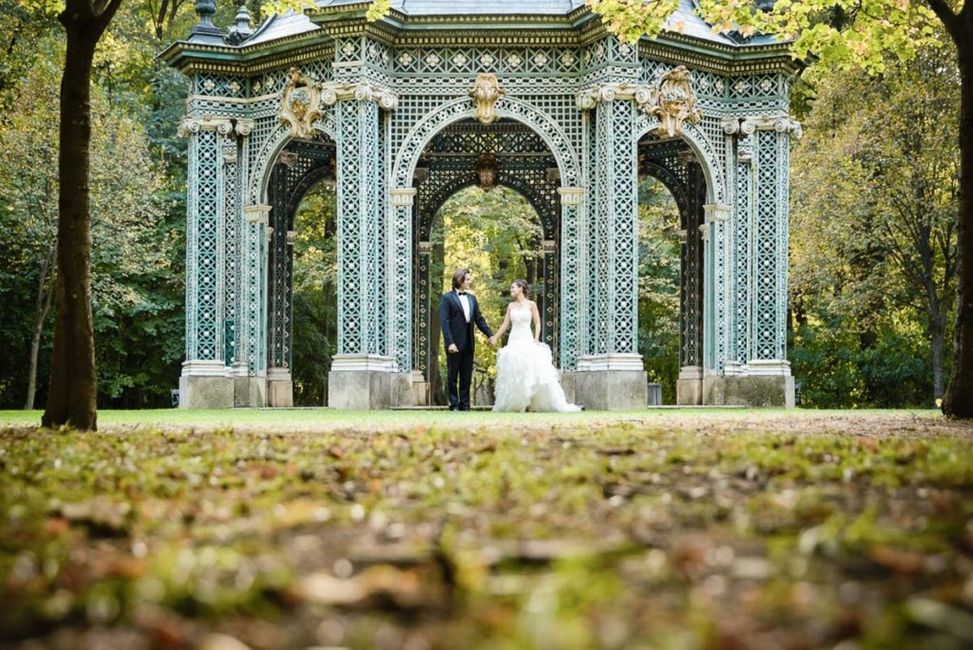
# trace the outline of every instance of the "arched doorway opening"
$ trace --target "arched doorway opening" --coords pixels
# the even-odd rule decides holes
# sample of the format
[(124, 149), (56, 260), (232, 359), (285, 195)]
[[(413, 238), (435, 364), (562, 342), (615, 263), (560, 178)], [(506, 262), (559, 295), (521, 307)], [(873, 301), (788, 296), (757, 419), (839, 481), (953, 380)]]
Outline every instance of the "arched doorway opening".
[(336, 198), (335, 185), (332, 179), (322, 179), (310, 188), (302, 199), (294, 217), (294, 230), (292, 288), (292, 373), (294, 406), (327, 406), (328, 378), (333, 356), (337, 351), (337, 283)]
[[(446, 200), (435, 216), (431, 234), (430, 277), (440, 281), (431, 288), (430, 305), (430, 402), (437, 405), (447, 403), (441, 380), (445, 372), (445, 361), (437, 316), (441, 294), (451, 289), (451, 273), (458, 268), (471, 268), (474, 276), (474, 292), (484, 316), (491, 328), (497, 329), (502, 322), (509, 299), (508, 288), (515, 278), (525, 279), (537, 298), (538, 306), (543, 314), (546, 295), (543, 238), (543, 228), (536, 210), (524, 196), (514, 190), (501, 186), (486, 191), (477, 186), (470, 186), (457, 192)], [(474, 404), (491, 404), (495, 374), (495, 352), (480, 342), (477, 349), (474, 371), (472, 396)], [(546, 332), (548, 341), (553, 337), (549, 326)]]
[[(415, 255), (414, 268), (413, 388), (417, 403), (434, 404), (442, 398), (438, 369), (441, 360), (437, 319), (438, 300), (443, 291), (442, 278), (450, 269), (439, 268), (436, 261), (449, 259), (449, 251), (437, 252), (434, 229), (445, 220), (439, 216), (450, 199), (454, 208), (472, 199), (466, 218), (474, 220), (469, 227), (476, 230), (475, 215), (497, 214), (498, 205), (504, 205), (522, 215), (522, 225), (533, 224), (517, 250), (530, 255), (532, 264), (523, 267), (523, 275), (534, 274), (535, 298), (542, 313), (542, 337), (552, 348), (557, 359), (558, 329), (560, 210), (560, 175), (557, 160), (543, 139), (528, 126), (505, 117), (487, 125), (468, 118), (449, 124), (433, 137), (421, 154), (413, 179), (417, 192), (414, 214)], [(495, 299), (502, 300), (509, 282), (504, 272), (497, 270), (495, 292), (503, 292)], [(515, 269), (518, 265), (507, 260), (507, 269)], [(449, 229), (445, 228), (443, 237), (449, 237)], [(478, 296), (485, 289), (480, 282)], [(470, 262), (459, 266), (476, 267)]]
[[(695, 152), (683, 138), (663, 138), (650, 132), (639, 139), (638, 146), (639, 207), (640, 217), (639, 332), (639, 348), (650, 380), (662, 385), (662, 403), (700, 404), (701, 391), (697, 389), (702, 377), (703, 359), (704, 316), (703, 273), (705, 205), (707, 201), (707, 186), (705, 172)], [(673, 298), (672, 287), (674, 278), (676, 282), (678, 301)]]
[(324, 405), (327, 393), (327, 379), (331, 360), (336, 350), (337, 326), (337, 253), (335, 242), (336, 205), (335, 194), (336, 149), (334, 141), (322, 132), (311, 138), (291, 140), (278, 155), (270, 173), (267, 195), (270, 208), (268, 216), (266, 306), (267, 402), (269, 406)]
[(658, 397), (662, 404), (674, 404), (676, 400), (676, 385), (680, 369), (680, 272), (681, 268), (680, 213), (674, 197), (662, 182), (651, 175), (639, 179), (638, 189), (639, 205), (638, 238), (639, 242), (638, 352), (642, 357), (650, 387), (650, 401), (653, 383), (659, 385)]

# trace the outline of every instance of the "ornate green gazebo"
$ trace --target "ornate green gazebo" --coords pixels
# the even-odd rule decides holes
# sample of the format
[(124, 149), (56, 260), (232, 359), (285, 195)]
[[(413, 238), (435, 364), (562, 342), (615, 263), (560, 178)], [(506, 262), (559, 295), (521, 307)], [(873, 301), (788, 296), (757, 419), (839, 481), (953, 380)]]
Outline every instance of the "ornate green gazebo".
[(343, 409), (426, 404), (434, 346), (430, 342), (430, 299), (442, 280), (429, 277), (430, 231), (436, 210), (457, 190), (487, 181), (513, 188), (534, 206), (543, 226), (542, 305), (545, 338), (554, 348), (568, 397), (595, 409), (633, 408), (646, 404), (646, 377), (638, 351), (638, 180), (653, 175), (671, 191), (681, 214), (680, 404), (793, 404), (793, 382), (786, 357), (788, 150), (801, 126), (789, 117), (788, 84), (795, 66), (785, 46), (765, 37), (716, 34), (685, 0), (660, 37), (629, 45), (614, 38), (580, 0), (393, 0), (391, 13), (375, 23), (365, 20), (369, 2), (322, 0), (304, 13), (271, 17), (254, 30), (244, 6), (229, 30), (213, 26), (214, 0), (197, 0), (199, 23), (188, 38), (169, 47), (161, 57), (189, 77), (190, 91), (181, 131), (189, 138), (186, 306), (186, 356), (179, 388), (182, 407), (281, 406), (291, 405), (291, 274), (294, 213), (305, 192), (321, 179), (332, 179), (337, 191), (338, 349), (329, 378), (329, 404)]

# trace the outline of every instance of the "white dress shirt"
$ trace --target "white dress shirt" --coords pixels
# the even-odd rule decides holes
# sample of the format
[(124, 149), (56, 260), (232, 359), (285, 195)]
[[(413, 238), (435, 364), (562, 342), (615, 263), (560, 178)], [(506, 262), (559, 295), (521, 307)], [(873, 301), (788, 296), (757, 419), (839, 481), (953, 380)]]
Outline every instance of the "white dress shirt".
[(466, 322), (469, 323), (471, 318), (471, 308), (469, 299), (469, 295), (459, 295), (459, 291), (457, 290), (457, 294), (463, 310)]

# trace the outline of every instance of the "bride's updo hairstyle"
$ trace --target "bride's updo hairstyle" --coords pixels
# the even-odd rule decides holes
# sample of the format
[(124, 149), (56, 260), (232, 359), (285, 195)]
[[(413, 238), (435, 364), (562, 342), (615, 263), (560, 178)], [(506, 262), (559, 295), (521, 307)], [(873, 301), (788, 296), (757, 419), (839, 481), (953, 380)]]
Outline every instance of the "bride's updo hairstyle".
[(518, 279), (513, 282), (513, 284), (520, 287), (525, 297), (525, 298), (529, 299), (531, 295), (531, 291), (529, 285), (524, 279)]

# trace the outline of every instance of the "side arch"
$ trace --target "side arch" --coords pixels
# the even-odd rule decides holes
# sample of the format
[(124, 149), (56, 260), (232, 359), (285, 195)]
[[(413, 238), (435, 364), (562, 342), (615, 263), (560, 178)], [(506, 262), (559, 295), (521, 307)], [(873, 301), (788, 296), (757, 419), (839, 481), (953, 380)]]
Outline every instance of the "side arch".
[[(280, 123), (271, 133), (261, 147), (251, 165), (246, 196), (250, 204), (265, 204), (268, 199), (268, 188), (273, 167), (280, 153), (293, 138), (290, 133), (289, 126)], [(329, 110), (323, 119), (312, 124), (316, 130), (325, 134), (333, 141), (337, 142), (333, 110)]]
[[(681, 137), (690, 147), (696, 155), (699, 163), (702, 167), (707, 187), (707, 199), (709, 203), (727, 203), (726, 185), (722, 168), (719, 162), (719, 158), (713, 145), (699, 127), (689, 122), (684, 122)], [(662, 124), (657, 117), (642, 114), (636, 119), (635, 142), (639, 142), (646, 134), (659, 128)]]

